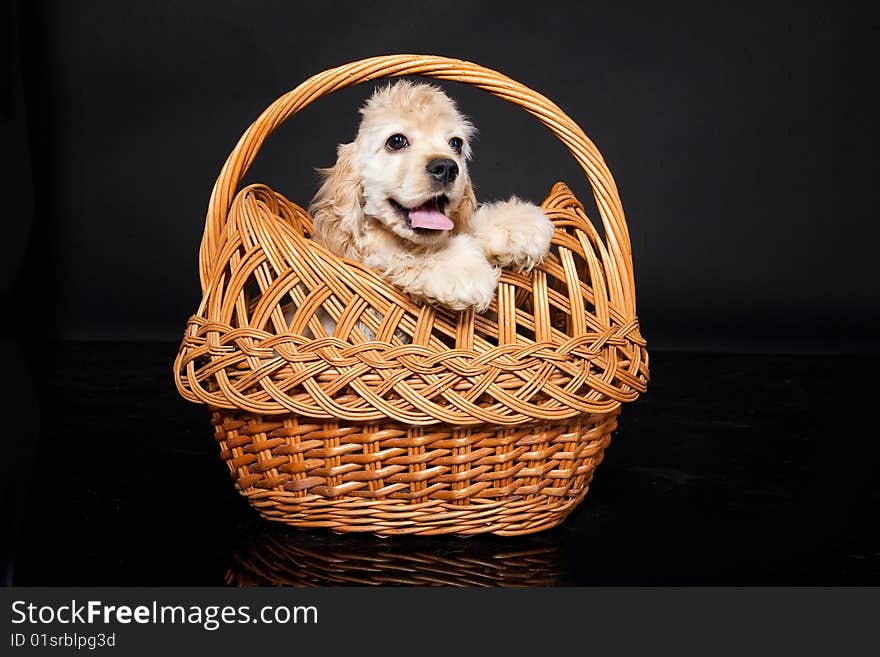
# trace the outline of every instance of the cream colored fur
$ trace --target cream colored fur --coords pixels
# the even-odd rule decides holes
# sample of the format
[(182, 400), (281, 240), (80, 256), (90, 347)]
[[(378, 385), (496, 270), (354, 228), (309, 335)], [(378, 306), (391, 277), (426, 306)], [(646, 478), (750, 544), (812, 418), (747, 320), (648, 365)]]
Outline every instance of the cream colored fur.
[[(554, 228), (540, 208), (514, 197), (507, 201), (477, 206), (467, 168), (475, 128), (459, 113), (454, 102), (438, 88), (427, 84), (401, 81), (377, 90), (361, 110), (362, 118), (356, 140), (338, 147), (337, 163), (323, 172), (324, 180), (309, 208), (314, 218), (314, 238), (336, 254), (362, 262), (418, 300), (443, 305), (458, 311), (473, 306), (480, 312), (487, 308), (495, 293), (501, 267), (511, 266), (519, 270), (530, 270), (547, 255)], [(443, 212), (455, 225), (448, 231), (414, 230), (391, 200), (406, 209), (412, 209), (441, 194), (449, 200)], [(445, 186), (427, 174), (426, 165), (435, 158), (449, 158), (458, 165), (458, 175)], [(404, 149), (392, 150), (385, 143), (395, 134), (404, 135), (409, 143)], [(459, 153), (449, 143), (454, 136), (463, 142)]]

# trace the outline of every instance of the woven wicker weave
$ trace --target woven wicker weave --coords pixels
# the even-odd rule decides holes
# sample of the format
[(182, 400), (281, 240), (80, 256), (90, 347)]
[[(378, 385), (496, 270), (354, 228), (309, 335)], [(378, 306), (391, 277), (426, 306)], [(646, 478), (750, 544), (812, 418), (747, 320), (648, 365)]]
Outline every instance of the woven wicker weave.
[[(210, 200), (199, 260), (203, 300), (189, 323), (175, 363), (177, 389), (187, 400), (209, 404), (221, 451), (238, 489), (264, 517), (297, 526), (381, 534), (524, 534), (556, 526), (581, 501), (608, 444), (622, 403), (635, 400), (648, 381), (648, 357), (638, 324), (629, 238), (616, 186), (599, 152), (577, 125), (549, 100), (500, 74), (471, 63), (433, 56), (397, 55), (363, 60), (318, 74), (274, 102), (246, 131), (222, 168)], [(324, 94), (371, 79), (413, 74), (471, 84), (524, 108), (550, 129), (570, 150), (591, 183), (605, 236), (600, 235), (566, 185), (557, 182), (542, 206), (556, 227), (551, 256), (531, 274), (503, 272), (494, 303), (484, 315), (417, 304), (364, 266), (339, 258), (308, 239), (312, 221), (303, 209), (262, 184), (235, 190), (266, 138), (286, 120)], [(320, 307), (337, 322), (330, 337), (315, 314)], [(297, 311), (288, 323), (281, 308), (292, 302)], [(360, 327), (367, 326), (376, 338), (369, 341)]]

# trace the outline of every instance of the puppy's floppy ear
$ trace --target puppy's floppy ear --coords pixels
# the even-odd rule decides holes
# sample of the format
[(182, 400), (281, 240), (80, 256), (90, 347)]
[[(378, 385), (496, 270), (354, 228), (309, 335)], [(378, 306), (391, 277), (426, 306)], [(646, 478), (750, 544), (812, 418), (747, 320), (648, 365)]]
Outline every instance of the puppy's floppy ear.
[(450, 218), (453, 222), (457, 232), (470, 232), (470, 219), (476, 209), (477, 203), (471, 182), (469, 179), (466, 184), (462, 199), (458, 206), (450, 211)]
[(363, 223), (363, 189), (356, 165), (356, 146), (354, 142), (338, 146), (338, 156), (336, 164), (332, 168), (318, 170), (325, 178), (309, 207), (309, 211), (314, 219), (314, 239), (338, 255), (349, 257), (358, 257), (356, 250), (356, 237), (360, 234)]

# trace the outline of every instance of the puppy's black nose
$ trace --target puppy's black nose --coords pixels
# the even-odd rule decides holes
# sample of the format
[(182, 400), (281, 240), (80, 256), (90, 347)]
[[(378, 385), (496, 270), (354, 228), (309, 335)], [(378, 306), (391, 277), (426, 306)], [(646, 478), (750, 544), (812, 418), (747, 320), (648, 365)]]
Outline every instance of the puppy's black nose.
[(459, 170), (457, 165), (453, 160), (446, 158), (435, 158), (428, 163), (426, 169), (431, 177), (444, 184), (448, 184), (455, 180)]

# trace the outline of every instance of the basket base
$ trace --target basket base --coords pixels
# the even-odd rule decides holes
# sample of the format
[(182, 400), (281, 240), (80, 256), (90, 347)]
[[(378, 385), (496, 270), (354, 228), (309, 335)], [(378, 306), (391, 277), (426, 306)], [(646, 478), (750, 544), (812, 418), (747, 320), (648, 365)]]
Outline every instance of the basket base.
[(265, 519), (299, 528), (325, 528), (337, 533), (370, 533), (380, 536), (455, 534), (461, 537), (487, 533), (510, 536), (539, 532), (559, 525), (583, 499), (617, 425), (618, 409), (608, 414), (589, 414), (561, 422), (545, 422), (509, 427), (483, 425), (467, 428), (438, 425), (426, 428), (392, 425), (343, 425), (288, 416), (267, 418), (245, 413), (214, 412), (216, 436), (237, 489)]
[(475, 501), (464, 507), (436, 500), (416, 504), (367, 501), (332, 501), (320, 498), (306, 499), (285, 492), (263, 491), (243, 494), (264, 519), (299, 528), (325, 528), (337, 533), (371, 533), (380, 537), (411, 535), (431, 536), (446, 535), (469, 536), (486, 533), (502, 536), (525, 535), (547, 530), (559, 525), (583, 499), (587, 491), (586, 484), (582, 494), (561, 504), (550, 505), (545, 499), (530, 500), (514, 498), (481, 502)]

